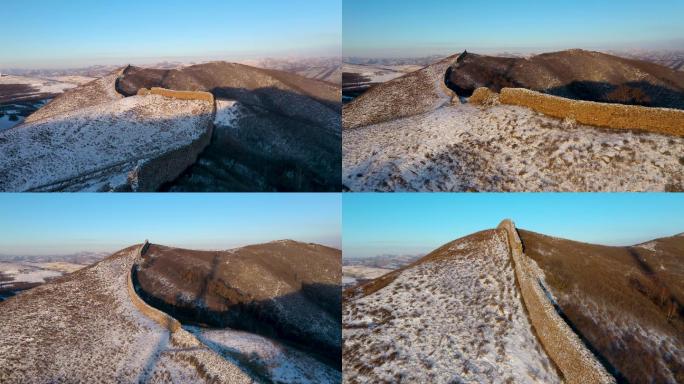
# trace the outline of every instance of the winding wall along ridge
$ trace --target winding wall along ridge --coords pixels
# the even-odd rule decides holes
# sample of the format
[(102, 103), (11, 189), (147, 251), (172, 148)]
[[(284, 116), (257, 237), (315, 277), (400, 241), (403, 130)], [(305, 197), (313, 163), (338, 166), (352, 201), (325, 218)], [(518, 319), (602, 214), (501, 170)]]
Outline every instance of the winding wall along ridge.
[(656, 133), (680, 136), (684, 136), (684, 110), (646, 107), (640, 106), (596, 102), (570, 99), (541, 93), (522, 88), (503, 88), (499, 96), (499, 103), (526, 107), (549, 116), (560, 118), (570, 118), (582, 124), (618, 129), (637, 129)]
[(147, 304), (135, 291), (132, 279), (132, 271), (138, 261), (141, 259), (143, 251), (149, 247), (149, 243), (146, 241), (137, 252), (133, 267), (128, 271), (127, 282), (127, 288), (129, 296), (132, 302), (137, 309), (146, 316), (168, 330), (172, 333), (182, 329), (180, 322), (171, 316)]
[(547, 353), (562, 373), (567, 383), (615, 383), (615, 380), (595, 358), (569, 326), (565, 322), (556, 311), (553, 304), (542, 290), (540, 276), (541, 272), (528, 258), (524, 253), (522, 244), (512, 220), (503, 220), (498, 227), (505, 230), (508, 238), (511, 257), (513, 261), (516, 279), (520, 287), (522, 298), (532, 324), (540, 341)]
[(171, 316), (147, 304), (135, 291), (132, 278), (132, 272), (136, 264), (142, 257), (150, 246), (150, 242), (146, 241), (137, 252), (133, 265), (128, 271), (127, 282), (127, 288), (130, 299), (136, 308), (144, 315), (157, 323), (169, 331), (171, 343), (182, 349), (176, 351), (176, 358), (190, 363), (197, 371), (199, 375), (211, 383), (254, 384), (253, 380), (244, 374), (235, 366), (233, 372), (227, 372), (221, 369), (217, 369), (218, 365), (225, 361), (224, 359), (197, 339), (194, 335), (182, 328), (181, 323)]

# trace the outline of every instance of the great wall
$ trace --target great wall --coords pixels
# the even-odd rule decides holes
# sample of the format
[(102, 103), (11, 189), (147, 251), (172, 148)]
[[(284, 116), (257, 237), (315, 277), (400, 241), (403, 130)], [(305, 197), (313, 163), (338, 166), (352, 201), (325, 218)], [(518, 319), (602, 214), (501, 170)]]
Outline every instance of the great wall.
[(132, 303), (139, 312), (168, 331), (170, 344), (176, 349), (169, 349), (167, 353), (172, 353), (179, 359), (191, 364), (196, 369), (198, 374), (212, 383), (254, 383), (248, 376), (234, 372), (227, 372), (218, 368), (222, 364), (230, 364), (200, 341), (194, 335), (182, 328), (181, 323), (171, 316), (147, 304), (136, 292), (133, 280), (133, 270), (141, 260), (151, 244), (146, 240), (137, 251), (133, 265), (127, 274), (127, 292)]
[(491, 105), (497, 103), (525, 107), (548, 116), (563, 119), (571, 119), (578, 123), (604, 128), (615, 129), (639, 130), (668, 135), (684, 136), (684, 111), (676, 109), (646, 107), (642, 106), (574, 100), (521, 88), (503, 88), (499, 94), (484, 87), (476, 89), (469, 99), (469, 103), (485, 105)]
[[(147, 304), (136, 292), (134, 287), (132, 274), (133, 272), (133, 268), (136, 268), (138, 262), (141, 260), (149, 246), (149, 242), (146, 241), (140, 248), (138, 251), (132, 268), (128, 272), (127, 279), (127, 290), (130, 298), (135, 307), (142, 313), (172, 333), (179, 332), (188, 332), (183, 330), (179, 321), (167, 314)], [(188, 333), (190, 337), (194, 338), (193, 336)]]
[(508, 238), (511, 259), (514, 267), (516, 279), (522, 295), (523, 302), (531, 323), (540, 342), (550, 358), (558, 368), (564, 377), (565, 382), (573, 384), (588, 383), (615, 383), (616, 381), (586, 347), (577, 335), (561, 317), (542, 287), (542, 273), (532, 260), (525, 255), (522, 243), (513, 222), (507, 219), (501, 222), (497, 228), (505, 230)]

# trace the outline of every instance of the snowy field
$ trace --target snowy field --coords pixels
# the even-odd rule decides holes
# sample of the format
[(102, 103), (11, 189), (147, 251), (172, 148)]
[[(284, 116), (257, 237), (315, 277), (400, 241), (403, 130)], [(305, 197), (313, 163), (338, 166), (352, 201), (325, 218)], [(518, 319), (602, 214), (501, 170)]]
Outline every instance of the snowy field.
[(346, 302), (343, 308), (344, 357), (343, 362), (344, 381), (350, 383), (387, 382), (428, 383), (559, 383), (560, 379), (533, 332), (526, 316), (520, 295), (516, 287), (515, 278), (508, 251), (507, 237), (503, 230), (489, 230), (457, 240), (445, 246), (440, 253), (404, 271), (390, 284), (371, 294)]
[(204, 344), (228, 360), (241, 367), (275, 383), (328, 384), (341, 383), (341, 372), (335, 370), (299, 351), (270, 339), (251, 333), (227, 329), (209, 329), (190, 326), (184, 327), (194, 335)]
[(23, 124), (0, 132), (0, 191), (22, 191), (45, 188), (78, 179), (77, 190), (115, 190), (127, 185), (129, 172), (133, 170), (138, 162), (154, 158), (171, 151), (189, 146), (199, 139), (210, 127), (212, 108), (210, 103), (193, 100), (178, 100), (152, 95), (130, 97), (64, 113), (58, 116)]
[(342, 68), (343, 73), (352, 73), (364, 77), (368, 79), (366, 83), (381, 83), (389, 81), (421, 68), (421, 66), (415, 65), (380, 66), (361, 65), (345, 63)]
[(347, 265), (342, 267), (342, 271), (343, 275), (342, 277), (343, 287), (347, 288), (346, 287), (354, 285), (360, 280), (371, 280), (379, 277), (388, 273), (392, 271), (392, 269), (384, 268), (377, 268), (358, 265)]
[(83, 82), (83, 79), (67, 78), (63, 78), (59, 80), (55, 79), (47, 79), (8, 75), (4, 75), (0, 77), (0, 86), (21, 85), (27, 87), (11, 94), (0, 94), (0, 97), (10, 97), (12, 101), (18, 101), (35, 97), (42, 94), (59, 94), (69, 89), (75, 88)]
[(58, 270), (43, 268), (38, 265), (34, 265), (22, 263), (4, 262), (0, 262), (0, 276), (2, 276), (4, 281), (0, 280), (0, 286), (6, 285), (10, 285), (18, 283), (43, 283), (48, 279), (61, 276), (64, 272)]
[(497, 106), (485, 109), (466, 104), (443, 107), (428, 113), (358, 128), (343, 130), (343, 185), (351, 191), (656, 191), (684, 189), (684, 137), (602, 129), (579, 125), (547, 117), (524, 108), (512, 106)]

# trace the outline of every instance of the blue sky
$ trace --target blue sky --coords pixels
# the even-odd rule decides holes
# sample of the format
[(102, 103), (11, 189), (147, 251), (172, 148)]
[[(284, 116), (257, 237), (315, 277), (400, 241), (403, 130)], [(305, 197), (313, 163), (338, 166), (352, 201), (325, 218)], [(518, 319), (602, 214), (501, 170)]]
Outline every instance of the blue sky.
[(190, 58), (208, 59), (231, 58), (236, 59), (269, 56), (339, 56), (341, 47), (341, 0), (119, 0), (115, 1), (93, 0), (33, 0), (29, 1), (7, 0), (0, 5), (0, 33), (2, 44), (0, 55), (0, 67), (45, 67), (52, 68), (99, 64), (142, 63), (159, 59)]
[(462, 0), (343, 0), (343, 55), (348, 56), (381, 57), (414, 56), (457, 53), (464, 50), (485, 52), (494, 51), (515, 51), (520, 52), (558, 50), (572, 48), (596, 49), (657, 48), (684, 48), (684, 1), (680, 0), (514, 0), (490, 0), (484, 1)]
[(0, 194), (0, 255), (58, 255), (81, 251), (114, 251), (146, 240), (160, 244), (198, 249), (226, 249), (238, 246), (283, 239), (313, 242), (340, 248), (340, 232), (341, 218), (339, 194), (260, 194), (256, 193), (240, 194), (60, 194), (6, 194)]
[(443, 244), (477, 231), (496, 227), (502, 219), (509, 218), (514, 220), (517, 227), (549, 235), (596, 244), (617, 245), (632, 245), (649, 240), (684, 232), (684, 194), (666, 193), (587, 193), (583, 194), (557, 193), (544, 194), (536, 193), (471, 194), (461, 193), (381, 194), (377, 193), (361, 194), (343, 194), (343, 257), (365, 257), (383, 254), (419, 254), (431, 251)]

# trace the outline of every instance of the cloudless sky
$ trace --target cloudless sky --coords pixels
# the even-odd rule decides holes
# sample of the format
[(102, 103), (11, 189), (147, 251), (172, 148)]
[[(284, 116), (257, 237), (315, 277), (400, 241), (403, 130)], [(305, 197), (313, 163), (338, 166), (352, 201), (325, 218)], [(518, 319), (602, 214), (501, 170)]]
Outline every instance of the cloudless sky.
[(341, 48), (341, 0), (69, 0), (5, 0), (0, 3), (0, 68), (18, 67), (45, 68), (72, 67), (96, 64), (115, 64), (150, 61), (162, 58), (182, 58), (191, 57), (203, 59), (291, 56), (339, 56)]
[(595, 49), (658, 48), (684, 48), (684, 0), (520, 0), (343, 0), (343, 55), (348, 56), (377, 57), (405, 57), (433, 54), (451, 54), (463, 51), (514, 51), (518, 52), (559, 50), (572, 48)]
[(586, 193), (582, 194), (562, 193), (504, 193), (500, 194), (438, 193), (399, 193), (395, 194), (365, 193), (343, 194), (343, 257), (365, 257), (383, 254), (420, 254), (427, 253), (448, 242), (480, 230), (495, 228), (504, 218), (511, 218), (519, 228), (567, 239), (604, 245), (631, 245), (684, 232), (684, 194), (668, 193)]
[(197, 249), (224, 249), (282, 239), (312, 242), (340, 248), (341, 203), (339, 194), (274, 194), (247, 193), (197, 194), (58, 194), (5, 194), (0, 194), (0, 255), (59, 255), (82, 251), (114, 251), (146, 240), (160, 244)]

